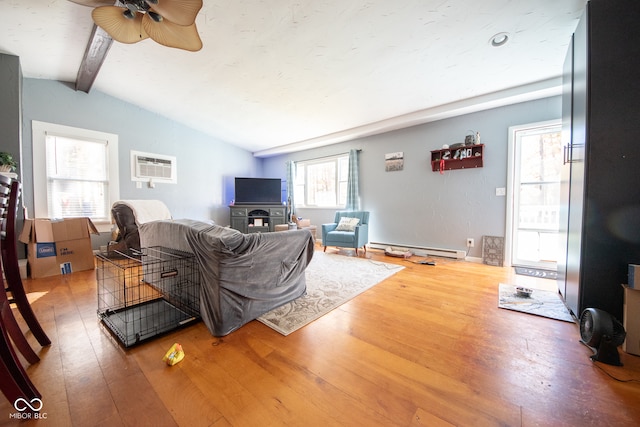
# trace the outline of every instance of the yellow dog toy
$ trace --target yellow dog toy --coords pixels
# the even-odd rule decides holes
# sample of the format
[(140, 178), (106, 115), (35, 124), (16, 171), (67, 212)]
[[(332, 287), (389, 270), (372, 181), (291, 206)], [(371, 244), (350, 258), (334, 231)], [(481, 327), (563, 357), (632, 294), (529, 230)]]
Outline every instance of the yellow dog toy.
[(182, 361), (185, 355), (181, 345), (175, 342), (172, 346), (163, 357), (163, 361), (167, 363), (167, 365), (172, 366)]

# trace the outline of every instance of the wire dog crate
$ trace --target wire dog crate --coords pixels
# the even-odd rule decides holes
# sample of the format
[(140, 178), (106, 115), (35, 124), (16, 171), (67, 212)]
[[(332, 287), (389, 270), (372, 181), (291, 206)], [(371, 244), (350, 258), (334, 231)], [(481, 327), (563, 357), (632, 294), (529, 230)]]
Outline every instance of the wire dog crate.
[(200, 319), (199, 269), (194, 256), (188, 253), (163, 247), (150, 247), (135, 251), (111, 251), (97, 254), (98, 317), (126, 348), (156, 336), (190, 324)]

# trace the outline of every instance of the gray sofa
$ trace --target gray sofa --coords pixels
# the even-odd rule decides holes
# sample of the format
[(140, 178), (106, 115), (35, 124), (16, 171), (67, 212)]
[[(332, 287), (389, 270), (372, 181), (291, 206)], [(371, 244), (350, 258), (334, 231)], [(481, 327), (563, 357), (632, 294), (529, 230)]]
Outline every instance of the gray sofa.
[(304, 294), (306, 290), (305, 270), (313, 256), (314, 246), (312, 235), (308, 230), (295, 230), (278, 233), (265, 233), (245, 234), (233, 229), (195, 220), (167, 220), (144, 223), (139, 228), (141, 247), (162, 246), (193, 253), (198, 261), (201, 282), (200, 299), (200, 309), (202, 318), (213, 336), (224, 336), (263, 314)]

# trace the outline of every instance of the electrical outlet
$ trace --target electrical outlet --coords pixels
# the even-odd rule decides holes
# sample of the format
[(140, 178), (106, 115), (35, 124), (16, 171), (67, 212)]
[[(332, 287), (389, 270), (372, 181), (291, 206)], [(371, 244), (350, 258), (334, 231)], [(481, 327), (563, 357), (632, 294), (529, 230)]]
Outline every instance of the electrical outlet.
[(474, 247), (474, 239), (472, 238), (467, 238), (467, 247), (472, 248), (470, 247)]

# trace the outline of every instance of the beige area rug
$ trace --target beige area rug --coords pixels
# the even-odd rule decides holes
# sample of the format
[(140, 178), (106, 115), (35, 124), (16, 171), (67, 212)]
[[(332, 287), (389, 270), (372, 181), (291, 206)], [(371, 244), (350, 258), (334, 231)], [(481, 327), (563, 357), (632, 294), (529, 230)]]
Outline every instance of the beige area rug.
[(399, 265), (340, 255), (315, 252), (312, 260), (306, 270), (306, 280), (307, 290), (304, 295), (259, 317), (258, 320), (278, 332), (286, 336), (326, 314), (404, 268)]
[(534, 289), (530, 296), (526, 297), (518, 295), (516, 291), (515, 286), (501, 283), (499, 285), (499, 307), (502, 308), (569, 322), (574, 322), (574, 320), (561, 298), (558, 292), (544, 290), (538, 289)]

